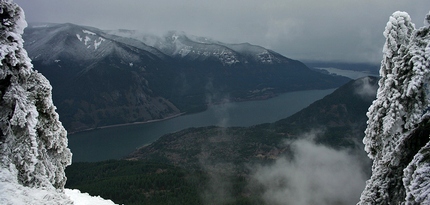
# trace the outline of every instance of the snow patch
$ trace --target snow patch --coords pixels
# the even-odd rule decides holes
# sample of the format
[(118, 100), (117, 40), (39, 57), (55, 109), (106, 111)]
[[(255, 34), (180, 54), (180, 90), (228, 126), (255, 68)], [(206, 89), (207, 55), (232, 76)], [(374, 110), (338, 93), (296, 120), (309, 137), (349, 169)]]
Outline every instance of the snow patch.
[(84, 44), (87, 45), (90, 40), (91, 42), (91, 38), (87, 36), (85, 36)]
[(47, 205), (62, 204), (72, 204), (72, 202), (65, 194), (51, 186), (40, 188), (35, 188), (24, 186), (18, 183), (17, 177), (18, 171), (12, 166), (9, 168), (0, 168), (0, 204), (24, 204), (43, 204)]
[(96, 51), (97, 49), (104, 40), (105, 42), (105, 39), (101, 37), (99, 37), (97, 42), (97, 40), (94, 40), (94, 47)]
[(176, 34), (173, 34), (172, 36), (172, 40), (175, 41), (180, 37)]
[[(81, 36), (80, 34), (76, 34), (76, 38), (77, 37), (79, 41), (84, 42), (84, 44), (88, 49), (94, 46), (94, 50), (97, 50), (100, 46), (106, 39), (99, 37), (94, 40), (89, 36), (85, 35), (86, 36)], [(86, 34), (94, 36), (96, 36), (96, 34), (92, 32), (86, 30), (82, 30), (83, 33)], [(94, 41), (93, 42), (93, 43), (90, 42)]]
[(185, 46), (181, 48), (178, 52), (178, 54), (182, 56), (183, 57), (187, 55), (191, 52), (192, 47), (188, 46)]
[(232, 65), (236, 63), (238, 63), (240, 62), (232, 52), (227, 50), (223, 50), (218, 56), (218, 57), (223, 64)]
[(62, 190), (58, 190), (52, 187), (35, 188), (31, 187), (27, 187), (20, 184), (17, 181), (16, 175), (17, 170), (12, 167), (11, 170), (4, 168), (0, 168), (0, 204), (42, 204), (49, 205), (68, 204), (81, 205), (91, 205), (95, 204), (100, 205), (116, 205), (113, 201), (104, 199), (99, 196), (91, 196), (87, 193), (82, 193), (78, 190), (74, 189), (65, 189), (63, 194)]
[(272, 64), (273, 62), (273, 57), (266, 49), (265, 51), (261, 52), (263, 53), (257, 54), (258, 57), (261, 62), (266, 63)]
[(83, 38), (78, 34), (76, 34), (76, 35), (78, 39), (78, 40), (82, 42)]
[(95, 205), (93, 204), (102, 205), (115, 205), (115, 203), (113, 201), (104, 199), (102, 197), (98, 196), (91, 196), (87, 193), (81, 193), (80, 190), (74, 189), (65, 189), (65, 193), (74, 203), (74, 205)]
[(82, 30), (82, 32), (86, 34), (93, 35), (95, 36), (96, 34), (93, 32), (86, 30)]

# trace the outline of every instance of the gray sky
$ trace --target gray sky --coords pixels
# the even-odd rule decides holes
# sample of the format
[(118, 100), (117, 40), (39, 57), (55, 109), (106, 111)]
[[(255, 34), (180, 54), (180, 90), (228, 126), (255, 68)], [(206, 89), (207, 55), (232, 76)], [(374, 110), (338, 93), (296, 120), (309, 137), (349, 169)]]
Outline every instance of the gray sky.
[(424, 0), (314, 0), (178, 0), (14, 0), (25, 10), (27, 22), (36, 22), (71, 23), (96, 27), (102, 29), (129, 29), (143, 31), (149, 33), (162, 34), (170, 30), (183, 31), (188, 34), (207, 37), (227, 43), (238, 43), (247, 42), (271, 49), (293, 59), (353, 62), (366, 62), (379, 63), (382, 57), (381, 53), (384, 40), (382, 33), (390, 15), (397, 10), (408, 12), (417, 28), (423, 26), (424, 17), (430, 11), (430, 0)]

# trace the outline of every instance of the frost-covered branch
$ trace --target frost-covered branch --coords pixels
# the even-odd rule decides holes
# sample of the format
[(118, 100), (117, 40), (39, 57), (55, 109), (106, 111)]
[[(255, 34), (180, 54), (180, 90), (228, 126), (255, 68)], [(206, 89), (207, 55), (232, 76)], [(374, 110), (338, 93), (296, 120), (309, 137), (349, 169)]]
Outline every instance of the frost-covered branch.
[[(429, 187), (430, 180), (429, 175), (423, 175), (423, 170), (430, 170), (430, 163), (421, 159), (430, 157), (430, 153), (424, 145), (429, 141), (430, 128), (419, 128), (421, 124), (427, 123), (430, 101), (430, 25), (416, 30), (408, 14), (404, 12), (395, 12), (390, 18), (384, 33), (386, 40), (383, 51), (383, 58), (381, 65), (379, 87), (376, 99), (371, 106), (367, 114), (368, 118), (368, 124), (363, 141), (365, 145), (365, 149), (373, 162), (371, 179), (367, 181), (365, 189), (362, 194), (360, 204), (430, 204), (429, 197), (422, 197), (430, 192), (421, 187)], [(417, 130), (427, 133), (424, 137)], [(428, 22), (429, 14), (425, 18)]]
[(51, 87), (49, 81), (45, 77), (33, 70), (31, 62), (23, 46), (23, 41), (21, 35), (26, 25), (22, 9), (10, 0), (1, 0), (0, 5), (0, 85), (0, 169), (9, 169), (11, 173), (17, 173), (17, 181), (24, 186), (63, 189), (66, 181), (64, 170), (71, 162), (71, 153), (67, 146), (67, 134), (59, 119), (52, 102)]

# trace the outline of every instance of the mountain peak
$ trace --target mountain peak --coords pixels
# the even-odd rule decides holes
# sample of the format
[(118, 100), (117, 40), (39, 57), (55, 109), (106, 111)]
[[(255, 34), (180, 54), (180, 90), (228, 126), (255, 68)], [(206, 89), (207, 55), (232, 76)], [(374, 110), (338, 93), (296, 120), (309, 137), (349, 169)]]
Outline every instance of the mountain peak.
[[(139, 41), (134, 40), (109, 34), (99, 29), (91, 27), (75, 25), (70, 23), (62, 24), (33, 24), (26, 29), (24, 36), (26, 40), (26, 48), (32, 60), (36, 59), (41, 60), (46, 64), (58, 63), (62, 59), (77, 59), (85, 61), (99, 61), (110, 56), (121, 56), (129, 63), (142, 61), (142, 57), (152, 59), (166, 57), (161, 52)], [(120, 31), (124, 32), (125, 30)]]
[[(70, 23), (64, 24), (31, 24), (26, 30), (24, 36), (26, 39), (26, 49), (31, 53), (36, 54), (36, 56), (30, 56), (31, 59), (41, 58), (47, 63), (55, 61), (59, 59), (63, 56), (73, 57), (81, 59), (89, 59), (94, 58), (98, 54), (94, 51), (99, 49), (102, 45), (107, 43), (106, 39), (99, 35), (97, 29), (75, 25)], [(50, 45), (50, 48), (42, 45)], [(53, 54), (52, 50), (55, 51)]]
[(71, 24), (46, 24), (27, 28), (24, 36), (26, 49), (36, 68), (50, 79), (57, 93), (53, 96), (58, 103), (59, 112), (63, 112), (64, 124), (74, 131), (99, 126), (121, 123), (159, 119), (183, 112), (195, 112), (206, 108), (208, 92), (217, 94), (210, 100), (219, 101), (226, 94), (233, 100), (261, 99), (279, 93), (296, 90), (333, 87), (345, 82), (345, 79), (325, 75), (312, 71), (300, 62), (291, 60), (265, 48), (246, 43), (240, 44), (226, 44), (208, 38), (191, 36), (182, 32), (172, 31), (161, 37), (137, 31), (124, 30), (104, 31), (99, 29)]
[(179, 38), (183, 39), (185, 39), (183, 38), (188, 39), (187, 34), (185, 32), (181, 31), (175, 31), (171, 30), (173, 31), (168, 31), (165, 36), (167, 38), (171, 38), (172, 41), (176, 41)]
[(277, 53), (259, 46), (253, 45), (249, 43), (233, 44), (224, 43), (210, 38), (190, 35), (182, 31), (169, 31), (165, 34), (161, 36), (158, 36), (137, 31), (129, 30), (117, 30), (115, 31), (108, 31), (108, 33), (124, 37), (132, 38), (142, 42), (159, 50), (165, 54), (172, 57), (181, 59), (203, 61), (211, 59), (217, 61), (223, 65), (228, 66), (251, 63), (258, 64), (271, 64), (288, 63), (290, 60)]

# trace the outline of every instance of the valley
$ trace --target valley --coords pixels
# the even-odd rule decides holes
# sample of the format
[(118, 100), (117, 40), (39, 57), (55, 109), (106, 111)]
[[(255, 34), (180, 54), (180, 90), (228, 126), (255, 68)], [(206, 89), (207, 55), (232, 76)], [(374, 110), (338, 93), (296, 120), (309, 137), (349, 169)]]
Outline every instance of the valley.
[(286, 92), (335, 88), (349, 81), (348, 78), (324, 74), (310, 69), (299, 61), (288, 58), (268, 49), (250, 44), (229, 44), (206, 40), (176, 32), (171, 32), (153, 41), (151, 45), (146, 40), (111, 34), (100, 29), (70, 24), (38, 24), (27, 27), (23, 36), (26, 49), (36, 70), (46, 76), (53, 86), (53, 98), (64, 125), (69, 132), (73, 132), (111, 125), (147, 121), (166, 118), (182, 113), (192, 113), (204, 111), (212, 104), (221, 103), (226, 100), (234, 102), (239, 101), (258, 100), (270, 98)]
[[(0, 0), (0, 204), (138, 205), (143, 204), (159, 205), (174, 204), (201, 205), (279, 205), (290, 204), (349, 205), (430, 204), (430, 16), (425, 1), (364, 3), (340, 1), (333, 3), (269, 1), (225, 2), (133, 1), (38, 2), (17, 0)], [(424, 16), (424, 22), (414, 23), (416, 16)]]
[[(375, 94), (377, 78), (367, 77), (351, 81), (349, 74), (336, 75), (310, 68), (301, 62), (288, 58), (268, 49), (246, 43), (240, 44), (228, 44), (205, 38), (192, 36), (179, 32), (169, 32), (161, 37), (148, 36), (128, 30), (108, 31), (71, 24), (42, 24), (28, 27), (24, 36), (26, 48), (35, 68), (49, 79), (53, 87), (53, 99), (56, 103), (62, 122), (69, 132), (69, 146), (73, 153), (73, 164), (66, 171), (69, 178), (66, 187), (79, 189), (89, 193), (113, 199), (117, 203), (138, 204), (143, 201), (154, 204), (165, 204), (172, 200), (184, 201), (188, 204), (198, 204), (216, 201), (221, 204), (261, 204), (269, 185), (258, 182), (259, 175), (265, 175), (264, 166), (274, 166), (281, 161), (291, 162), (305, 160), (297, 154), (318, 150), (312, 158), (317, 158), (325, 152), (334, 158), (322, 158), (325, 164), (340, 163), (332, 160), (341, 157), (341, 162), (355, 161), (347, 167), (355, 169), (344, 173), (355, 175), (346, 177), (354, 180), (354, 185), (345, 198), (330, 196), (329, 200), (340, 201), (345, 204), (354, 199), (364, 180), (368, 165), (357, 141), (361, 140), (366, 118), (364, 114)], [(126, 192), (107, 187), (128, 187)], [(329, 173), (330, 166), (321, 171)], [(85, 177), (82, 172), (95, 177)]]
[(316, 101), (331, 93), (334, 89), (322, 90), (301, 91), (286, 93), (267, 100), (240, 102), (235, 102), (213, 105), (206, 111), (192, 114), (184, 115), (171, 119), (148, 123), (127, 125), (123, 126), (116, 126), (75, 133), (68, 135), (69, 142), (69, 146), (73, 153), (73, 162), (79, 162), (86, 161), (88, 162), (122, 158), (140, 146), (154, 142), (163, 135), (174, 132), (193, 127), (217, 126), (226, 127), (249, 126), (266, 123), (271, 123), (290, 116)]
[[(338, 173), (337, 177), (345, 176), (345, 183), (350, 183), (353, 190), (349, 190), (347, 195), (330, 196), (329, 200), (337, 201), (342, 204), (356, 202), (370, 171), (370, 165), (360, 143), (366, 124), (366, 110), (374, 99), (377, 86), (377, 78), (365, 77), (348, 83), (328, 95), (289, 117), (275, 122), (255, 125), (248, 127), (226, 127), (212, 126), (187, 129), (164, 135), (154, 142), (138, 149), (124, 160), (114, 160), (98, 162), (74, 162), (66, 171), (69, 178), (67, 187), (76, 188), (111, 199), (118, 203), (137, 204), (143, 201), (154, 204), (164, 204), (171, 200), (182, 201), (188, 204), (200, 204), (215, 200), (227, 204), (262, 204), (266, 193), (269, 188), (257, 181), (261, 170), (260, 166), (272, 167), (283, 160), (301, 164), (304, 159), (298, 155), (302, 149), (309, 154), (322, 149), (331, 150), (326, 159), (319, 157), (326, 155), (325, 151), (318, 151), (311, 157), (323, 161), (315, 162), (305, 166), (311, 166), (315, 163), (326, 163), (334, 169), (319, 166), (317, 173), (333, 172), (338, 169), (353, 169), (347, 172)], [(82, 176), (81, 172), (92, 173), (95, 178)], [(127, 187), (127, 192), (117, 192), (119, 187)], [(278, 189), (287, 189), (288, 185), (279, 185)], [(343, 161), (335, 161), (339, 157), (348, 157)], [(317, 184), (323, 188), (328, 184)], [(288, 169), (297, 166), (293, 163)], [(314, 168), (308, 167), (301, 171)], [(107, 187), (117, 187), (113, 190)], [(221, 196), (228, 193), (226, 198)], [(348, 188), (342, 188), (344, 192)]]

